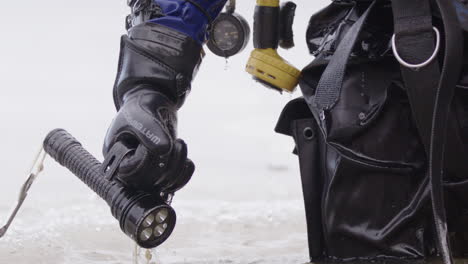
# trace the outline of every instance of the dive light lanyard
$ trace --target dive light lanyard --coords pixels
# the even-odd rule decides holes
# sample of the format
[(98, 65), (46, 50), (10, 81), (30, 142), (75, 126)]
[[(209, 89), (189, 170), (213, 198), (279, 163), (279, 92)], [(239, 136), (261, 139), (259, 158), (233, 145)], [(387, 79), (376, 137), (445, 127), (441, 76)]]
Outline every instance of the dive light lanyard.
[(0, 230), (0, 239), (5, 235), (12, 223), (23, 204), (27, 197), (28, 193), (32, 185), (41, 172), (44, 170), (44, 161), (47, 155), (42, 147), (36, 156), (36, 157), (33, 163), (27, 179), (21, 187), (17, 203), (8, 219), (6, 223)]

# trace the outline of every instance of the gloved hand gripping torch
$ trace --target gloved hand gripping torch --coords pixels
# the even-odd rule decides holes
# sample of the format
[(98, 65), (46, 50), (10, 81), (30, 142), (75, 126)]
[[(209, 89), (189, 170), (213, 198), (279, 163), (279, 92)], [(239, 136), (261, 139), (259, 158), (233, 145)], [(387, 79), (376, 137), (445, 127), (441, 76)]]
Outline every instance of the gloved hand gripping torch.
[(102, 164), (98, 161), (72, 136), (64, 130), (60, 129), (56, 129), (48, 134), (43, 144), (44, 150), (59, 163), (68, 169), (104, 200), (105, 200), (110, 207), (112, 214), (120, 223), (120, 227), (124, 233), (135, 241), (140, 247), (147, 248), (153, 248), (158, 246), (167, 240), (174, 229), (176, 222), (176, 214), (173, 208), (158, 194), (150, 194), (145, 192), (137, 191), (129, 187), (125, 186), (117, 180), (106, 178), (103, 172)]
[(282, 91), (293, 92), (298, 83), (301, 73), (298, 69), (291, 65), (278, 54), (277, 50), (279, 46), (287, 49), (294, 46), (292, 28), (296, 5), (291, 2), (287, 2), (280, 10), (280, 0), (257, 0), (257, 4), (254, 17), (254, 50), (251, 55), (246, 67), (246, 71), (251, 74), (254, 78), (269, 87)]

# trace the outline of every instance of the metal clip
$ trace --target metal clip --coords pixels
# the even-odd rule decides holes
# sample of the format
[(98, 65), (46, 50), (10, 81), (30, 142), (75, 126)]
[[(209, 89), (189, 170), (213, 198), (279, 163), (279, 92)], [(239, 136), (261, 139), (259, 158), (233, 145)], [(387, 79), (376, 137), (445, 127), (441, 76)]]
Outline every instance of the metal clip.
[(112, 181), (116, 175), (119, 167), (124, 158), (133, 150), (126, 147), (123, 143), (119, 142), (118, 142), (113, 145), (113, 146), (109, 152), (106, 156), (106, 158), (102, 164), (101, 167), (101, 171), (107, 180)]
[(404, 66), (408, 68), (417, 70), (418, 69), (426, 66), (432, 62), (436, 57), (439, 51), (440, 47), (440, 43), (441, 39), (440, 32), (436, 27), (432, 27), (436, 35), (436, 43), (434, 51), (432, 55), (426, 61), (419, 64), (411, 64), (407, 62), (399, 55), (396, 44), (396, 35), (395, 33), (392, 37), (392, 48), (394, 55), (399, 63)]

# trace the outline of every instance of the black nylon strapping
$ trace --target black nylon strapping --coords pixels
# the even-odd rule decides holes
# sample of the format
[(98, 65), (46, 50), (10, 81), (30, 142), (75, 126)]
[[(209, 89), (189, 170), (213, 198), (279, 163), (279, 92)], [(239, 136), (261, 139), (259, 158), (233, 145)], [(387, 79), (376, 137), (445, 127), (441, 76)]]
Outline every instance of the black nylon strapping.
[(444, 64), (441, 75), (439, 85), (437, 90), (433, 116), (432, 132), (431, 137), (430, 166), (429, 170), (432, 189), (431, 189), (434, 217), (441, 251), (444, 263), (449, 264), (453, 263), (453, 260), (450, 249), (448, 229), (445, 209), (443, 183), (445, 150), (446, 150), (448, 126), (450, 120), (451, 104), (460, 75), (462, 67), (463, 57), (463, 37), (461, 29), (456, 18), (456, 14), (450, 2), (445, 0), (437, 0), (438, 5), (441, 12), (444, 23), (446, 42)]
[(352, 51), (369, 14), (375, 5), (375, 1), (373, 1), (363, 15), (353, 25), (346, 34), (340, 43), (335, 53), (330, 61), (321, 78), (317, 87), (316, 94), (313, 103), (316, 108), (328, 110), (331, 109), (338, 101), (340, 97), (347, 64)]
[[(444, 67), (441, 75), (437, 60), (422, 68), (417, 71), (402, 66), (401, 69), (416, 124), (421, 137), (429, 160), (428, 177), (430, 181), (429, 187), (431, 191), (432, 205), (434, 220), (440, 252), (445, 264), (452, 264), (453, 260), (450, 249), (443, 191), (443, 178), (445, 166), (444, 158), (446, 158), (445, 152), (447, 135), (447, 128), (452, 120), (449, 116), (451, 103), (461, 65), (463, 49), (460, 45), (463, 41), (457, 26), (452, 20), (456, 17), (448, 1), (437, 0), (443, 16), (446, 38), (446, 45)], [(434, 49), (434, 37), (432, 31), (432, 15), (428, 0), (393, 0), (392, 5), (394, 16), (395, 29), (397, 48), (403, 59), (412, 63), (419, 63), (430, 57)], [(453, 135), (448, 140), (451, 152), (460, 147), (456, 142)], [(464, 156), (460, 153), (449, 153), (454, 163), (461, 163), (457, 160)]]
[[(431, 140), (432, 136), (434, 106), (436, 101), (437, 88), (439, 83), (440, 75), (440, 69), (437, 60), (422, 68), (417, 71), (401, 66), (401, 70), (407, 93), (410, 103), (414, 119), (425, 150), (429, 165), (428, 171), (429, 183), (429, 188), (431, 191), (431, 198), (433, 214), (439, 249), (445, 264), (452, 264), (453, 262), (450, 252), (449, 244), (447, 236), (447, 226), (443, 198), (440, 194), (442, 191), (442, 170), (436, 173), (433, 172), (432, 158), (434, 151)], [(413, 63), (419, 63), (427, 59), (433, 51), (434, 47), (434, 38), (432, 32), (433, 22), (428, 0), (392, 0), (392, 6), (394, 17), (394, 25), (396, 37), (396, 48), (404, 60)]]

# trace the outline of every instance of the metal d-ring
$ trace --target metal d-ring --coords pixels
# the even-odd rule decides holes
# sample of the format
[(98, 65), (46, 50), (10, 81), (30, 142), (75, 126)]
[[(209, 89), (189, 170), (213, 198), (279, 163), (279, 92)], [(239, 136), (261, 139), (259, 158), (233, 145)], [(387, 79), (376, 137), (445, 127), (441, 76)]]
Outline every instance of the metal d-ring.
[(418, 64), (411, 64), (402, 59), (399, 54), (396, 47), (396, 35), (395, 33), (392, 37), (392, 47), (393, 53), (396, 58), (400, 64), (408, 68), (415, 69), (421, 68), (426, 66), (432, 62), (436, 57), (439, 51), (440, 47), (440, 31), (435, 27), (433, 27), (433, 29), (436, 34), (436, 45), (434, 51), (434, 52), (429, 59), (422, 63)]

